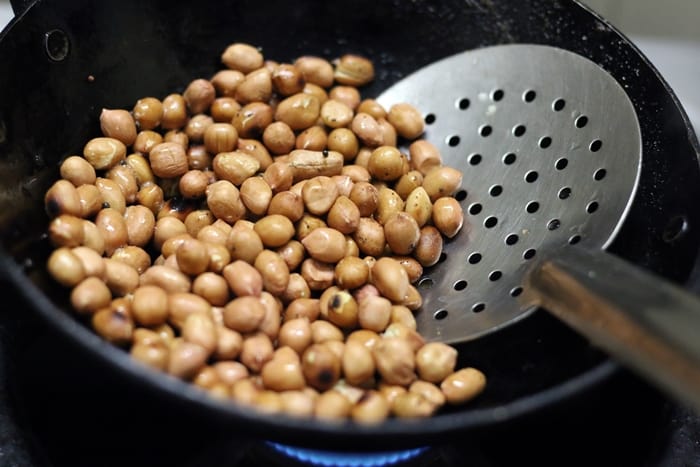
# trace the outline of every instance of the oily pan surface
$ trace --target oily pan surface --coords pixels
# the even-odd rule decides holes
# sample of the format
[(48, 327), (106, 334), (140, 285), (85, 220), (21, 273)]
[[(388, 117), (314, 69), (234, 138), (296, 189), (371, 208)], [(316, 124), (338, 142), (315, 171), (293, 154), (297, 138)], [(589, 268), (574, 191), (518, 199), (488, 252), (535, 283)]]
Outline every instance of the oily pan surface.
[[(276, 431), (274, 437), (315, 444), (308, 434), (324, 433), (333, 445), (351, 442), (357, 437), (405, 435), (399, 443), (413, 444), (428, 437), (491, 424), (500, 417), (507, 419), (561, 399), (609, 375), (607, 359), (583, 340), (542, 312), (493, 335), (460, 347), (460, 355), (489, 375), (489, 389), (466, 410), (417, 423), (390, 423), (371, 428), (335, 427), (257, 416), (235, 407), (222, 407), (184, 389), (181, 384), (153, 377), (134, 367), (125, 356), (100, 342), (54, 305), (68, 310), (64, 294), (47, 280), (41, 269), (49, 250), (42, 235), (46, 220), (41, 207), (41, 196), (57, 173), (57, 162), (67, 153), (77, 151), (89, 136), (97, 133), (97, 114), (102, 107), (130, 107), (136, 98), (147, 94), (162, 95), (183, 88), (193, 77), (209, 75), (218, 66), (211, 52), (236, 39), (260, 44), (269, 56), (287, 60), (304, 51), (329, 57), (353, 49), (374, 59), (378, 72), (376, 82), (365, 92), (377, 95), (384, 87), (414, 69), (440, 57), (468, 48), (495, 43), (529, 41), (564, 46), (586, 55), (610, 69), (618, 79), (634, 72), (638, 77), (626, 87), (641, 117), (646, 152), (642, 188), (635, 207), (615, 249), (629, 258), (678, 280), (686, 278), (697, 248), (697, 240), (689, 235), (670, 243), (662, 238), (671, 213), (684, 215), (692, 221), (698, 214), (685, 206), (685, 198), (699, 185), (683, 183), (698, 177), (682, 118), (672, 99), (641, 58), (615, 33), (572, 2), (534, 2), (448, 2), (436, 8), (420, 2), (404, 5), (382, 2), (326, 5), (312, 2), (298, 4), (291, 12), (282, 2), (217, 4), (217, 15), (203, 3), (132, 8), (105, 3), (98, 11), (88, 4), (63, 6), (47, 1), (29, 12), (3, 39), (0, 56), (20, 72), (0, 77), (4, 88), (17, 90), (5, 98), (2, 110), (8, 137), (0, 147), (3, 165), (13, 171), (2, 182), (12, 201), (4, 201), (3, 244), (32, 280), (10, 264), (11, 277), (44, 317), (88, 350), (107, 360), (130, 377), (128, 384), (166, 394), (188, 410), (188, 416), (204, 416), (231, 425), (243, 420), (246, 431), (269, 434), (269, 427), (296, 429)], [(64, 29), (71, 43), (71, 54), (61, 63), (51, 63), (36, 42), (36, 35), (50, 26)], [(651, 106), (666, 117), (663, 129), (649, 111)], [(35, 284), (48, 293), (47, 297), (35, 295)], [(25, 65), (29, 59), (35, 65), (31, 74)], [(271, 15), (269, 11), (288, 11), (287, 15)], [(96, 79), (90, 84), (86, 79), (91, 73)], [(80, 19), (90, 15), (90, 24)], [(26, 108), (38, 109), (27, 115)]]

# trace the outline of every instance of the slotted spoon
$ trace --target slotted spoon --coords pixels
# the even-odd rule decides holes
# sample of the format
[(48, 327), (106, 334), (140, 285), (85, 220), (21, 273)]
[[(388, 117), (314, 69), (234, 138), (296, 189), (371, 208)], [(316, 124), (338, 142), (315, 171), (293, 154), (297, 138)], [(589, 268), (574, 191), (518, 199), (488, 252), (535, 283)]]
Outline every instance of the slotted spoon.
[(623, 87), (609, 74), (591, 60), (558, 47), (524, 44), (488, 46), (450, 56), (414, 72), (384, 92), (376, 99), (387, 108), (396, 102), (411, 102), (426, 115), (426, 138), (440, 149), (444, 163), (463, 171), (463, 187), (456, 195), (465, 213), (465, 224), (460, 234), (446, 244), (441, 262), (418, 281), (425, 301), (417, 317), (420, 332), (429, 340), (458, 343), (495, 331), (525, 317), (539, 307), (548, 310), (624, 364), (679, 399), (700, 411), (700, 300), (688, 292), (605, 251), (622, 225), (636, 193), (642, 164), (642, 140), (636, 112)]

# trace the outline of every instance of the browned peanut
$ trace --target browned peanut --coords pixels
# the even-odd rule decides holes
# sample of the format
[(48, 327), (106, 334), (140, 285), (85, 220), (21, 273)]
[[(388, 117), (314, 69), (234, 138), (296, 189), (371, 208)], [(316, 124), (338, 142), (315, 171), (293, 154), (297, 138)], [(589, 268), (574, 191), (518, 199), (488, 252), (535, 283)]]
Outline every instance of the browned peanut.
[(265, 309), (265, 313), (263, 319), (258, 328), (262, 332), (272, 339), (274, 339), (278, 336), (281, 324), (282, 304), (281, 300), (277, 297), (266, 291), (263, 291), (260, 295), (260, 300)]
[(259, 162), (251, 155), (238, 151), (221, 152), (216, 155), (212, 162), (213, 169), (218, 179), (227, 180), (235, 185), (239, 186), (248, 178), (255, 174), (260, 168)]
[(336, 128), (328, 134), (327, 141), (327, 145), (329, 150), (338, 152), (342, 154), (345, 161), (353, 161), (359, 150), (359, 142), (357, 137), (349, 128)]
[(302, 198), (307, 210), (311, 213), (318, 216), (324, 215), (328, 212), (338, 196), (338, 190), (337, 186), (331, 177), (321, 175), (310, 178), (304, 184), (302, 188)]
[(314, 125), (298, 133), (295, 142), (295, 148), (312, 151), (321, 151), (327, 148), (327, 144), (328, 136), (324, 127), (319, 125)]
[(486, 383), (486, 377), (481, 371), (475, 368), (468, 367), (459, 370), (446, 377), (441, 383), (440, 387), (448, 403), (453, 405), (462, 404), (472, 399), (478, 395), (484, 390)]
[(273, 162), (268, 150), (261, 142), (254, 139), (244, 138), (239, 138), (237, 146), (238, 150), (254, 157), (260, 164), (261, 170), (266, 170)]
[(337, 230), (325, 227), (320, 227), (315, 229), (305, 236), (301, 241), (309, 255), (313, 258), (319, 261), (329, 263), (335, 263), (341, 260), (345, 255), (346, 244), (344, 235)]
[(211, 317), (205, 314), (198, 313), (188, 315), (182, 327), (182, 336), (185, 341), (197, 344), (203, 347), (209, 356), (216, 350), (218, 341), (216, 327)]
[(231, 122), (237, 111), (241, 109), (241, 104), (232, 97), (227, 97), (224, 96), (218, 97), (212, 102), (210, 109), (210, 114), (213, 122)]
[[(198, 114), (191, 117), (185, 126), (185, 134), (189, 143), (191, 144), (198, 143), (202, 143), (204, 140), (204, 133), (211, 124), (214, 123), (214, 119), (210, 116), (205, 114)], [(189, 146), (185, 148), (185, 150), (189, 149)]]
[(425, 345), (425, 340), (419, 332), (401, 323), (396, 323), (396, 322), (389, 325), (382, 335), (383, 338), (391, 339), (392, 338), (398, 338), (407, 341), (410, 345), (414, 352), (416, 352)]
[(418, 188), (421, 187), (424, 179), (423, 175), (417, 170), (412, 170), (401, 176), (394, 186), (395, 191), (400, 195), (402, 199), (407, 200), (410, 195)]
[(357, 107), (356, 111), (366, 113), (370, 115), (376, 119), (386, 118), (387, 114), (386, 109), (380, 104), (375, 100), (370, 98), (366, 98), (361, 101)]
[(169, 293), (184, 292), (189, 292), (191, 285), (191, 280), (184, 274), (177, 270), (163, 266), (154, 265), (144, 272), (140, 277), (140, 285), (156, 285), (164, 289)]
[(70, 301), (73, 308), (78, 314), (91, 314), (102, 308), (109, 306), (112, 298), (111, 292), (105, 283), (98, 277), (91, 276), (84, 279), (75, 285), (70, 294)]
[(420, 227), (422, 227), (429, 222), (432, 216), (432, 209), (433, 207), (428, 194), (423, 187), (416, 187), (407, 197), (404, 210), (414, 218)]
[(384, 229), (386, 241), (389, 247), (394, 254), (401, 255), (407, 255), (412, 253), (419, 241), (420, 237), (420, 230), (418, 224), (412, 216), (405, 212), (396, 212), (387, 219), (384, 225)]
[(379, 193), (377, 188), (369, 182), (356, 182), (353, 186), (349, 198), (359, 209), (361, 217), (370, 217), (376, 210), (379, 198)]
[(384, 144), (383, 133), (382, 129), (377, 120), (369, 114), (363, 112), (359, 112), (355, 114), (351, 123), (351, 128), (361, 142), (371, 148), (377, 147)]
[(302, 355), (301, 361), (303, 373), (307, 383), (314, 388), (320, 391), (324, 391), (330, 389), (338, 380), (340, 376), (341, 366), (341, 361), (325, 344), (314, 343), (307, 348)]
[(145, 326), (153, 326), (165, 323), (169, 315), (168, 308), (168, 299), (167, 292), (163, 289), (154, 285), (144, 285), (135, 289), (133, 293), (132, 306), (132, 314), (135, 321), (139, 324)]
[(281, 191), (272, 196), (268, 206), (267, 213), (269, 215), (280, 214), (290, 219), (290, 221), (295, 222), (301, 218), (304, 212), (304, 203), (302, 197), (290, 191)]
[(101, 129), (104, 136), (117, 139), (127, 146), (132, 145), (136, 138), (137, 132), (136, 124), (132, 115), (129, 111), (122, 109), (109, 109), (103, 108), (99, 118)]
[(232, 260), (242, 260), (248, 263), (253, 263), (258, 254), (262, 251), (264, 247), (261, 238), (253, 228), (247, 227), (242, 224), (236, 223), (230, 232), (226, 241), (226, 245), (230, 252)]
[(276, 249), (276, 252), (280, 255), (287, 265), (290, 271), (295, 271), (305, 258), (305, 249), (299, 240), (290, 240), (288, 243)]
[(163, 371), (167, 368), (167, 364), (169, 359), (169, 351), (165, 344), (161, 342), (145, 343), (137, 342), (130, 348), (130, 355), (137, 361), (147, 365), (148, 366)]
[[(83, 267), (85, 276), (89, 276), (96, 277), (100, 279), (104, 279), (105, 267), (102, 256), (94, 250), (86, 246), (79, 246), (71, 249), (70, 250), (80, 261)], [(49, 271), (53, 272), (55, 265), (52, 265), (49, 261)], [(53, 252), (60, 250), (63, 251), (60, 247)], [(70, 264), (72, 261), (68, 261)]]
[(97, 311), (92, 315), (91, 324), (96, 333), (106, 340), (116, 345), (123, 345), (127, 344), (131, 341), (134, 327), (127, 301), (122, 298), (113, 300), (110, 305)]
[(300, 71), (305, 82), (315, 84), (323, 88), (328, 88), (333, 84), (334, 76), (334, 72), (333, 65), (327, 60), (321, 57), (305, 55), (297, 58), (294, 62), (294, 66)]
[(163, 139), (164, 142), (168, 142), (175, 143), (181, 146), (184, 151), (188, 150), (189, 144), (189, 140), (188, 135), (183, 131), (174, 129), (166, 132)]
[(118, 184), (112, 180), (102, 177), (97, 177), (95, 184), (99, 191), (103, 201), (103, 205), (111, 208), (123, 214), (126, 207), (126, 200), (122, 191)]
[(109, 257), (118, 247), (126, 245), (128, 238), (128, 234), (126, 222), (121, 213), (114, 209), (110, 208), (105, 208), (98, 213), (95, 219), (95, 223), (104, 240), (105, 251)]
[(126, 158), (126, 145), (117, 139), (109, 137), (96, 137), (87, 142), (83, 149), (83, 157), (97, 170), (106, 170), (111, 168)]
[(203, 136), (204, 147), (212, 154), (217, 154), (221, 152), (229, 152), (233, 150), (237, 147), (238, 139), (238, 133), (235, 127), (230, 123), (219, 122), (209, 125), (205, 130)]
[(439, 260), (443, 249), (443, 238), (441, 233), (435, 226), (427, 225), (420, 229), (420, 237), (413, 254), (416, 259), (424, 267), (434, 266)]
[(298, 390), (303, 389), (305, 385), (304, 375), (298, 357), (294, 360), (290, 360), (276, 357), (273, 357), (270, 361), (266, 362), (262, 368), (261, 374), (263, 383), (265, 388), (281, 392), (281, 391)]
[(211, 315), (211, 304), (196, 294), (183, 292), (169, 292), (168, 298), (169, 324), (173, 325), (176, 329), (181, 330), (188, 316), (192, 314), (202, 314)]
[(335, 390), (331, 389), (320, 394), (317, 398), (314, 409), (314, 417), (326, 421), (334, 421), (346, 419), (350, 414), (352, 407), (351, 402), (342, 394)]
[(131, 245), (126, 245), (115, 250), (110, 257), (110, 258), (124, 263), (132, 267), (140, 274), (146, 271), (151, 266), (152, 262), (150, 254), (143, 248)]
[(312, 341), (311, 329), (309, 319), (305, 317), (301, 317), (299, 318), (292, 318), (287, 320), (281, 325), (278, 337), (278, 345), (281, 347), (286, 346), (292, 349), (300, 355), (301, 355), (308, 346), (311, 345)]
[[(377, 120), (382, 136), (383, 144), (389, 146), (398, 146), (398, 136), (396, 130), (390, 122), (383, 118)], [(403, 156), (402, 161), (402, 171), (403, 173), (407, 172), (410, 168), (410, 164), (407, 158)]]
[(163, 105), (161, 101), (154, 97), (145, 97), (137, 100), (132, 110), (133, 117), (139, 127), (140, 130), (151, 130), (159, 126), (163, 115)]
[(205, 243), (199, 240), (192, 238), (185, 238), (177, 248), (175, 252), (176, 261), (179, 269), (184, 273), (191, 276), (195, 276), (206, 271), (209, 265), (209, 257), (207, 247)]
[(133, 144), (133, 150), (138, 154), (148, 154), (154, 146), (163, 142), (163, 136), (159, 133), (155, 131), (151, 130), (143, 130), (138, 133), (135, 141)]
[(240, 193), (238, 189), (234, 184), (227, 180), (220, 180), (208, 185), (206, 192), (207, 204), (209, 208), (216, 217), (225, 221), (230, 224), (232, 224), (244, 216), (246, 209), (244, 204), (240, 199)]
[(360, 105), (361, 97), (359, 90), (354, 86), (342, 85), (337, 85), (330, 89), (328, 94), (330, 99), (333, 99), (342, 102), (350, 108), (354, 110)]
[(291, 128), (285, 123), (281, 121), (276, 121), (267, 126), (264, 130), (262, 136), (263, 142), (270, 152), (276, 155), (285, 154), (289, 153), (294, 148), (296, 140), (296, 136)]
[(386, 242), (385, 241), (384, 230), (381, 224), (372, 218), (368, 217), (361, 217), (359, 221), (358, 226), (352, 236), (361, 252), (366, 255), (377, 256), (381, 256), (384, 251)]
[(161, 187), (154, 183), (148, 182), (141, 188), (137, 194), (137, 199), (139, 203), (149, 208), (152, 212), (157, 213), (163, 208), (164, 202), (164, 193)]
[(263, 178), (275, 193), (289, 190), (293, 182), (295, 170), (288, 162), (274, 162), (265, 169), (263, 174)]
[(192, 379), (193, 384), (201, 388), (210, 389), (221, 383), (221, 381), (217, 372), (213, 366), (207, 366), (202, 367)]
[(343, 155), (334, 151), (313, 151), (301, 149), (296, 149), (289, 153), (289, 165), (292, 169), (295, 182), (302, 180), (310, 179), (319, 176), (323, 176), (330, 177), (341, 173), (343, 162)]
[(389, 384), (396, 384), (404, 386), (408, 386), (416, 379), (415, 366), (415, 358), (414, 351), (410, 344), (407, 340), (399, 338), (383, 338), (373, 347), (372, 351), (378, 371), (385, 382)]
[(352, 329), (358, 326), (358, 306), (353, 296), (347, 290), (343, 290), (335, 286), (325, 289), (320, 298), (319, 303), (322, 316), (333, 324), (343, 329)]
[(140, 279), (139, 274), (135, 268), (124, 262), (109, 258), (104, 258), (105, 270), (105, 283), (115, 296), (123, 296), (132, 292), (138, 287)]
[(220, 360), (230, 360), (238, 357), (242, 348), (243, 338), (241, 334), (223, 325), (217, 325), (217, 347), (214, 353), (213, 358)]
[(62, 214), (67, 214), (80, 217), (83, 216), (83, 209), (79, 192), (71, 182), (67, 180), (58, 180), (45, 192), (44, 201), (45, 212), (51, 217), (55, 217)]
[(416, 368), (421, 379), (433, 383), (441, 383), (446, 377), (454, 372), (457, 361), (457, 350), (450, 345), (438, 342), (431, 342), (422, 346), (416, 353)]
[(235, 114), (231, 122), (235, 128), (240, 138), (259, 138), (266, 127), (272, 123), (275, 119), (274, 109), (269, 104), (262, 102), (250, 102), (239, 109)]
[(168, 95), (162, 100), (163, 112), (161, 120), (161, 127), (166, 130), (178, 129), (183, 127), (186, 123), (187, 119), (187, 105), (182, 95), (177, 93), (173, 93)]
[(369, 268), (364, 260), (357, 257), (350, 256), (342, 259), (335, 265), (335, 280), (339, 287), (346, 289), (355, 289), (365, 284), (369, 278)]
[(295, 229), (291, 220), (287, 217), (280, 214), (272, 214), (262, 218), (255, 223), (254, 228), (261, 240), (264, 246), (268, 248), (276, 248), (284, 245), (291, 240), (295, 233)]
[(280, 393), (280, 397), (283, 412), (289, 416), (301, 418), (309, 418), (313, 416), (315, 404), (315, 397), (303, 390), (288, 390)]
[[(80, 207), (80, 211), (77, 215), (84, 218), (89, 218), (94, 216), (103, 206), (104, 201), (100, 190), (94, 185), (85, 184), (78, 187), (75, 190), (78, 196)], [(54, 216), (48, 210), (54, 208), (53, 201), (50, 201), (51, 206), (47, 207), (47, 213), (51, 216)], [(59, 209), (65, 211), (62, 213), (70, 213), (65, 210), (65, 204), (59, 207)]]
[(419, 309), (422, 305), (422, 296), (415, 286), (413, 284), (409, 284), (407, 294), (405, 298), (399, 303), (414, 311)]
[(367, 84), (374, 79), (374, 66), (371, 60), (355, 54), (345, 54), (333, 62), (335, 66), (334, 73), (334, 77), (337, 82), (344, 85), (355, 86), (359, 87)]
[(343, 341), (343, 331), (333, 324), (325, 320), (318, 319), (311, 322), (312, 341), (315, 343), (325, 343), (329, 341)]
[(210, 81), (206, 79), (198, 78), (190, 82), (183, 93), (183, 97), (189, 109), (192, 114), (200, 114), (209, 110), (209, 108), (216, 97), (216, 89)]
[(433, 205), (432, 219), (435, 226), (446, 237), (451, 238), (455, 236), (462, 228), (464, 221), (464, 213), (459, 203), (455, 198), (449, 197), (437, 198)]
[(409, 392), (420, 394), (428, 401), (433, 404), (438, 408), (444, 405), (446, 401), (445, 396), (437, 385), (430, 382), (419, 380), (415, 380), (409, 387)]
[(269, 101), (272, 94), (273, 89), (271, 76), (271, 72), (265, 68), (258, 68), (245, 75), (244, 79), (237, 87), (235, 93), (235, 99), (242, 104), (247, 104), (257, 102), (263, 103)]
[(413, 284), (422, 277), (423, 271), (423, 267), (419, 261), (415, 258), (411, 256), (394, 256), (394, 259), (400, 263), (403, 266), (407, 273), (409, 278), (409, 282)]
[(305, 82), (302, 74), (300, 70), (292, 64), (285, 63), (277, 66), (272, 73), (272, 80), (274, 88), (280, 95), (287, 96), (301, 92), (302, 92)]
[(372, 425), (380, 423), (386, 419), (390, 414), (390, 408), (388, 403), (384, 397), (376, 390), (370, 390), (365, 392), (360, 400), (352, 407), (351, 416), (355, 422), (366, 425)]
[(235, 89), (243, 80), (245, 76), (244, 73), (238, 70), (224, 69), (216, 72), (211, 79), (211, 81), (216, 90), (218, 95), (232, 98), (235, 94)]
[(257, 256), (254, 263), (255, 268), (259, 271), (263, 279), (263, 289), (274, 295), (280, 295), (285, 291), (289, 280), (289, 270), (286, 264), (279, 254), (267, 249), (263, 249)]
[(374, 376), (376, 369), (371, 350), (363, 344), (357, 341), (350, 341), (345, 343), (344, 352), (342, 358), (342, 373), (345, 381), (352, 385), (360, 386), (371, 381)]
[(288, 304), (284, 310), (282, 318), (285, 321), (291, 320), (297, 318), (304, 318), (311, 322), (315, 321), (320, 314), (320, 308), (319, 299), (315, 298), (297, 298)]
[(302, 262), (301, 269), (301, 273), (312, 291), (315, 290), (324, 290), (333, 284), (334, 276), (334, 266), (331, 264), (318, 261), (312, 258), (307, 258)]
[(231, 387), (231, 396), (234, 401), (238, 403), (253, 406), (258, 396), (262, 389), (255, 379), (249, 378), (245, 378), (234, 383)]
[(72, 155), (63, 160), (60, 166), (60, 177), (72, 183), (76, 187), (86, 184), (92, 184), (95, 182), (96, 174), (94, 167), (84, 158), (76, 155)]
[(127, 242), (131, 245), (143, 247), (149, 243), (152, 237), (155, 227), (156, 222), (154, 214), (146, 207), (139, 205), (131, 205), (126, 208), (124, 215), (124, 219), (127, 232)]
[(274, 114), (274, 119), (286, 123), (293, 131), (300, 131), (308, 128), (315, 124), (320, 115), (321, 103), (318, 98), (307, 93), (302, 92), (287, 97), (280, 102), (277, 107)]
[(342, 102), (329, 99), (321, 106), (320, 113), (320, 117), (325, 125), (331, 128), (340, 128), (345, 127), (352, 122), (354, 114), (351, 108)]
[(206, 188), (210, 180), (210, 175), (205, 172), (198, 170), (188, 170), (179, 180), (178, 184), (179, 190), (183, 197), (192, 199), (196, 198), (200, 198), (204, 196), (206, 192)]
[(222, 63), (227, 67), (233, 70), (237, 70), (243, 73), (248, 73), (263, 66), (264, 58), (262, 54), (258, 49), (247, 43), (233, 43), (226, 47), (220, 58)]
[(391, 106), (387, 115), (387, 119), (394, 127), (399, 135), (407, 139), (412, 140), (417, 138), (424, 132), (424, 123), (422, 115), (415, 106), (407, 103), (398, 103)]
[(363, 299), (358, 302), (358, 323), (361, 328), (370, 330), (378, 333), (384, 331), (390, 323), (392, 304), (387, 298), (379, 296), (370, 296)]
[(327, 216), (327, 222), (330, 227), (344, 234), (350, 234), (354, 232), (359, 225), (361, 215), (358, 207), (351, 199), (346, 196), (339, 196), (332, 205)]
[(316, 84), (310, 82), (306, 82), (302, 92), (316, 97), (319, 101), (319, 104), (322, 105), (328, 98), (328, 94), (325, 88)]
[(229, 286), (236, 296), (247, 296), (249, 295), (258, 297), (261, 294), (263, 285), (261, 273), (250, 264), (242, 260), (236, 260), (223, 268), (223, 275)]
[(265, 364), (273, 358), (274, 350), (272, 342), (268, 336), (262, 332), (258, 332), (247, 336), (243, 340), (241, 352), (239, 359), (249, 370), (255, 373), (259, 373)]
[(378, 191), (378, 202), (376, 211), (374, 217), (382, 226), (390, 217), (396, 213), (404, 210), (405, 203), (397, 193), (392, 189), (383, 185)]
[(197, 239), (208, 244), (212, 244), (225, 245), (229, 234), (230, 233), (228, 229), (221, 228), (222, 221), (225, 225), (229, 225), (222, 219), (218, 219), (212, 224), (201, 228), (197, 235)]
[(409, 391), (401, 394), (397, 394), (391, 405), (391, 411), (394, 416), (401, 418), (426, 418), (432, 416), (436, 411), (438, 406), (428, 399), (421, 393)]
[(107, 171), (105, 177), (118, 185), (127, 203), (131, 204), (136, 201), (136, 195), (138, 191), (138, 184), (134, 173), (129, 166), (120, 164)]
[(417, 330), (417, 323), (414, 315), (412, 310), (407, 307), (403, 305), (392, 305), (391, 312), (390, 323), (398, 323), (403, 325), (413, 330)]
[(247, 333), (257, 330), (265, 315), (265, 309), (258, 296), (240, 296), (230, 301), (224, 308), (223, 313), (224, 323), (229, 328), (242, 333)]
[(87, 220), (83, 220), (82, 224), (83, 236), (82, 234), (83, 241), (83, 245), (93, 250), (101, 255), (104, 253), (105, 247), (105, 241), (96, 225), (91, 221)]
[(439, 198), (442, 197), (452, 196), (460, 186), (462, 182), (462, 174), (459, 170), (446, 166), (435, 168), (427, 173), (424, 178), (423, 186), (433, 203)]
[(354, 161), (355, 165), (361, 166), (366, 169), (368, 165), (369, 159), (374, 148), (362, 145), (358, 151), (357, 155)]
[(290, 273), (290, 276), (287, 288), (283, 294), (279, 297), (285, 305), (298, 298), (303, 298), (310, 297), (311, 293), (310, 289), (308, 285), (301, 274), (296, 272), (294, 273)]
[(373, 150), (369, 159), (367, 168), (370, 174), (376, 179), (386, 181), (393, 181), (399, 179), (403, 174), (403, 169), (405, 156), (401, 153), (399, 149), (393, 146), (386, 145), (382, 145)]
[(240, 185), (240, 195), (241, 199), (250, 212), (258, 216), (262, 216), (267, 212), (273, 195), (272, 190), (265, 180), (261, 177), (249, 177)]
[(382, 382), (378, 383), (378, 390), (385, 398), (389, 404), (391, 406), (398, 395), (407, 393), (407, 390), (405, 387), (398, 385), (392, 385)]
[(169, 357), (167, 367), (167, 373), (185, 380), (191, 380), (206, 363), (208, 355), (206, 350), (198, 344), (189, 342), (182, 339), (177, 339), (170, 348)]
[(172, 142), (164, 142), (154, 146), (149, 153), (149, 158), (153, 172), (157, 176), (163, 178), (174, 178), (184, 174), (188, 169), (188, 163), (187, 156), (184, 149), (180, 144)]
[(216, 273), (208, 271), (203, 273), (196, 277), (192, 283), (192, 292), (204, 298), (214, 306), (224, 306), (229, 300), (229, 287), (227, 281), (220, 275)]

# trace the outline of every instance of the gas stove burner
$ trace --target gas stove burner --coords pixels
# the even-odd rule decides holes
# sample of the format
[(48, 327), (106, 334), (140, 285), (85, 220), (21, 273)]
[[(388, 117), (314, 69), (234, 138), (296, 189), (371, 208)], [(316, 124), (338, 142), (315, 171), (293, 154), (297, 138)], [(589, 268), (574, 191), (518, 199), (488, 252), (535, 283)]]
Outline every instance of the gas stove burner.
[(318, 450), (298, 447), (272, 442), (267, 442), (267, 444), (279, 452), (293, 459), (309, 465), (324, 467), (380, 467), (391, 466), (414, 459), (428, 450), (428, 447), (421, 447), (403, 450), (391, 451), (365, 452), (341, 452)]

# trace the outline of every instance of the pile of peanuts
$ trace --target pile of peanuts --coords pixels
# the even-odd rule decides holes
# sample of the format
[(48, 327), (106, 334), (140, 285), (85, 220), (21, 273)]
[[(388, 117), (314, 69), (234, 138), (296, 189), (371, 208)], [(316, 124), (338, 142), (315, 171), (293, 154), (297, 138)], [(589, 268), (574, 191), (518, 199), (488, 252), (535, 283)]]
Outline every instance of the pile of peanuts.
[(481, 393), (487, 381), (482, 371), (471, 367), (457, 368), (457, 349), (444, 343), (426, 342), (417, 330), (414, 314), (423, 302), (415, 284), (425, 269), (438, 263), (445, 239), (455, 236), (463, 226), (464, 214), (454, 195), (462, 182), (462, 173), (444, 164), (436, 147), (422, 138), (425, 123), (418, 109), (404, 102), (386, 109), (373, 99), (361, 97), (359, 88), (375, 78), (373, 62), (351, 53), (331, 60), (309, 54), (286, 64), (265, 59), (260, 49), (245, 43), (232, 43), (221, 54), (222, 67), (210, 78), (193, 79), (181, 93), (138, 99), (132, 109), (103, 109), (100, 118), (101, 135), (86, 142), (82, 155), (69, 155), (60, 163), (60, 177), (45, 193), (49, 240), (54, 247), (46, 264), (51, 277), (68, 289), (72, 310), (103, 338), (129, 352), (136, 361), (189, 382), (217, 398), (231, 400), (268, 413), (375, 424), (391, 417), (428, 417), (447, 405), (463, 404)]

